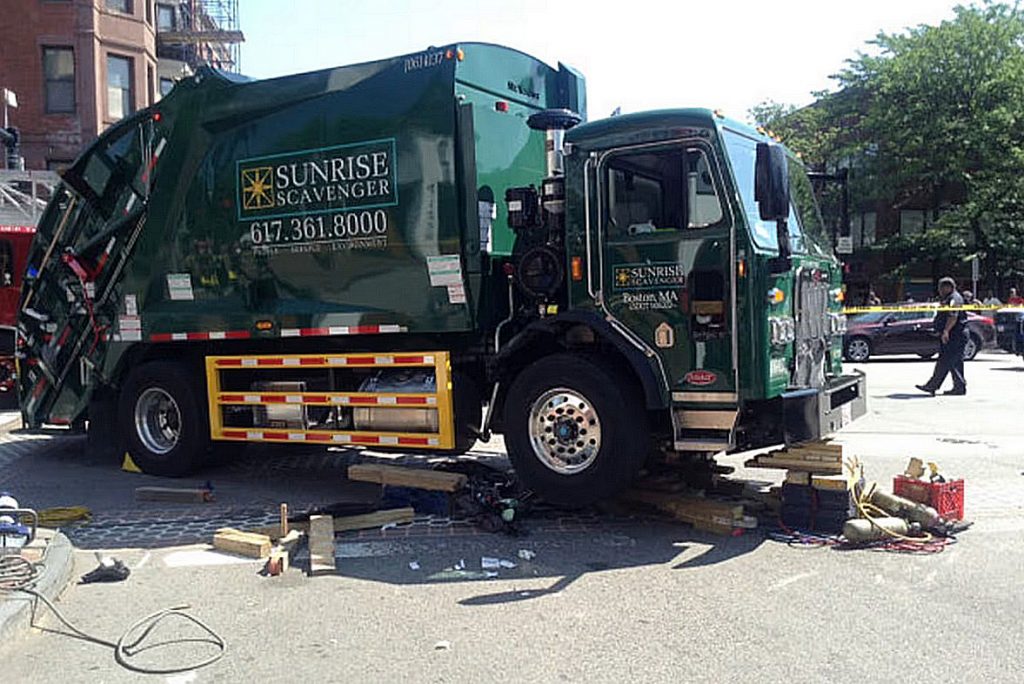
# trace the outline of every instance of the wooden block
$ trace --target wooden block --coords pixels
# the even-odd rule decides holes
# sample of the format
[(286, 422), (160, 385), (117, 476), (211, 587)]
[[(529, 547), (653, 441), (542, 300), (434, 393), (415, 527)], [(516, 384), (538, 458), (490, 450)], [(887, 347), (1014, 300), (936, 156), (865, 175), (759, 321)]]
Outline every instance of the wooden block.
[(334, 574), (336, 570), (335, 555), (334, 532), (333, 522), (331, 516), (319, 515), (310, 516), (309, 525), (309, 536), (310, 576), (316, 576), (326, 574)]
[(334, 531), (338, 532), (379, 527), (390, 524), (400, 524), (412, 522), (415, 514), (414, 509), (410, 507), (384, 510), (366, 514), (334, 518)]
[(847, 477), (843, 475), (816, 475), (811, 478), (811, 485), (814, 489), (833, 491), (848, 491), (850, 488), (850, 483)]
[(812, 462), (797, 460), (761, 457), (755, 460), (750, 460), (745, 463), (745, 467), (800, 470), (814, 473), (839, 474), (843, 471), (840, 463)]
[[(409, 507), (393, 509), (388, 509), (360, 515), (340, 517), (334, 517), (334, 531), (339, 532), (380, 527), (391, 523), (400, 524), (412, 522), (415, 516), (414, 508)], [(267, 527), (256, 528), (252, 531), (270, 536), (274, 540), (281, 539), (279, 524)], [(291, 531), (309, 532), (309, 522), (290, 522)]]
[(254, 558), (265, 558), (270, 555), (271, 547), (271, 538), (267, 535), (242, 531), (232, 528), (221, 528), (214, 533), (213, 545), (216, 549)]
[(135, 491), (135, 500), (141, 502), (163, 502), (186, 503), (203, 503), (213, 501), (213, 494), (210, 489), (202, 488), (179, 488), (157, 487), (137, 487)]
[(811, 478), (811, 474), (803, 471), (788, 471), (785, 479), (785, 483), (797, 485), (806, 485), (810, 484)]
[(377, 464), (356, 464), (349, 467), (348, 472), (348, 479), (355, 481), (362, 481), (388, 485), (410, 487), (435, 491), (454, 492), (465, 486), (468, 478), (465, 474), (443, 472), (439, 471)]
[(289, 533), (288, 508), (287, 503), (280, 503), (280, 527), (279, 531), (281, 538), (286, 537)]

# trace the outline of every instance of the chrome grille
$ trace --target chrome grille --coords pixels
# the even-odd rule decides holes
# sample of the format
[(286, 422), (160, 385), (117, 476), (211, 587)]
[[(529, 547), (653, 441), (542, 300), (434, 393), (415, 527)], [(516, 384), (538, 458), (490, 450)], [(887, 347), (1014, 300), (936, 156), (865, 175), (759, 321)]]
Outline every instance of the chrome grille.
[(821, 387), (824, 383), (829, 333), (828, 301), (829, 285), (827, 279), (814, 277), (814, 269), (800, 268), (796, 278), (796, 339), (794, 347), (796, 358), (793, 384), (800, 387)]

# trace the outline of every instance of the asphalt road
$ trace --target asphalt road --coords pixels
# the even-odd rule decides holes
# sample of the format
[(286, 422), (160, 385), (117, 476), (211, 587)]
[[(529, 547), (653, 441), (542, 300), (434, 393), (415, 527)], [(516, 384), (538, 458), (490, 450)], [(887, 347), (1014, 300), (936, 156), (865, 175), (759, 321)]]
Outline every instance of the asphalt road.
[[(682, 525), (618, 519), (556, 519), (520, 539), (441, 527), (424, 536), (372, 533), (338, 539), (338, 575), (310, 579), (295, 570), (279, 578), (261, 578), (258, 564), (217, 554), (201, 545), (119, 549), (115, 553), (135, 569), (124, 584), (70, 586), (59, 606), (85, 630), (111, 638), (146, 613), (183, 602), (227, 640), (228, 652), (219, 664), (168, 681), (237, 681), (251, 677), (333, 682), (556, 681), (814, 682), (829, 681), (1020, 681), (1021, 645), (1024, 640), (1024, 433), (1020, 418), (1024, 365), (1019, 358), (987, 353), (968, 365), (969, 396), (928, 398), (912, 388), (930, 374), (931, 362), (889, 359), (863, 364), (869, 383), (869, 415), (843, 431), (840, 439), (866, 464), (868, 476), (887, 484), (912, 455), (938, 462), (946, 473), (967, 479), (967, 515), (976, 525), (943, 553), (927, 555), (793, 548), (754, 532), (738, 538), (715, 538)], [(142, 481), (80, 456), (75, 440), (57, 440), (34, 452), (8, 456), (6, 487), (47, 495), (45, 503), (84, 503), (113, 512), (129, 510), (123, 489)], [(135, 678), (118, 667), (107, 649), (49, 631), (37, 631), (12, 644), (0, 644), (3, 682), (127, 682)], [(304, 457), (312, 474), (304, 474), (301, 458), (266, 483), (258, 465), (219, 471), (230, 505), (245, 506), (245, 486), (251, 482), (255, 502), (270, 500), (273, 486), (293, 492), (305, 485), (342, 492), (342, 483), (324, 477), (324, 461)], [(438, 573), (463, 559), (468, 569), (479, 568), (481, 556), (496, 556), (518, 564), (489, 579), (447, 579)], [(172, 652), (142, 654), (146, 662), (168, 664), (206, 653), (194, 645)], [(96, 565), (91, 552), (77, 554), (79, 573)], [(781, 472), (739, 471), (755, 479), (781, 478)], [(196, 634), (183, 626), (169, 626), (162, 636)], [(255, 454), (249, 462), (266, 463), (271, 454)], [(519, 558), (521, 548), (536, 553), (532, 561)], [(15, 448), (0, 444), (0, 461)], [(60, 630), (55, 620), (45, 618), (47, 630)], [(64, 483), (55, 495), (44, 483)], [(741, 455), (720, 460), (741, 465)]]

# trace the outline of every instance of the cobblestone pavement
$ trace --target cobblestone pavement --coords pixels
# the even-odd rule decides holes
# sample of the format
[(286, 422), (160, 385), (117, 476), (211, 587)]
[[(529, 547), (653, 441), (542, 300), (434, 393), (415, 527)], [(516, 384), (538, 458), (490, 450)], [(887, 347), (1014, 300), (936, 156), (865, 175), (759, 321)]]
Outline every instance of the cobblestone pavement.
[[(9, 490), (25, 504), (40, 509), (59, 506), (85, 505), (92, 511), (93, 521), (64, 529), (79, 548), (159, 547), (208, 541), (217, 528), (227, 526), (244, 528), (271, 525), (277, 520), (280, 502), (287, 502), (294, 512), (341, 502), (375, 502), (381, 489), (374, 485), (346, 481), (346, 467), (362, 456), (360, 451), (253, 446), (233, 461), (213, 466), (197, 477), (170, 480), (120, 471), (119, 463), (86, 453), (84, 437), (60, 432), (40, 434), (0, 431), (0, 491)], [(1024, 511), (1024, 445), (1018, 431), (1014, 392), (1024, 372), (1013, 372), (1020, 359), (993, 355), (968, 367), (973, 392), (968, 402), (958, 397), (927, 398), (902, 390), (930, 366), (916, 362), (864, 364), (869, 376), (869, 415), (840, 434), (839, 439), (868, 467), (868, 476), (886, 485), (894, 473), (900, 473), (911, 455), (939, 462), (947, 473), (966, 477), (968, 518), (1020, 519)], [(466, 520), (419, 518), (415, 524), (389, 530), (383, 535), (377, 530), (346, 535), (354, 539), (373, 539), (477, 534)], [(142, 485), (196, 487), (211, 483), (217, 500), (208, 504), (179, 505), (134, 502), (134, 489)], [(636, 524), (636, 520), (554, 513), (531, 520), (531, 526), (547, 531), (582, 531), (619, 525)], [(737, 475), (759, 480), (780, 480), (782, 471), (744, 470), (742, 454), (719, 458), (720, 462), (738, 467)], [(499, 442), (479, 446), (469, 457), (506, 466)]]

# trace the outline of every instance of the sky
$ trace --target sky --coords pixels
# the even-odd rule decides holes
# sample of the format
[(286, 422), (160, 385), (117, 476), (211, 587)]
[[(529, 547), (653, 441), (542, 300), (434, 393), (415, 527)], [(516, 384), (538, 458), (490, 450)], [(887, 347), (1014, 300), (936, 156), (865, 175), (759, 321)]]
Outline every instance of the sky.
[(946, 0), (703, 0), (593, 0), (589, 3), (576, 0), (240, 0), (240, 24), (246, 38), (242, 48), (241, 71), (250, 77), (265, 78), (407, 54), (455, 42), (493, 42), (516, 48), (554, 65), (561, 61), (581, 71), (587, 79), (589, 119), (603, 118), (620, 106), (623, 113), (670, 107), (695, 106), (723, 109), (727, 115), (746, 120), (751, 107), (767, 99), (801, 106), (813, 101), (811, 92), (832, 87), (829, 76), (837, 72), (880, 31), (899, 32), (911, 25), (934, 24), (951, 17), (956, 3)]

